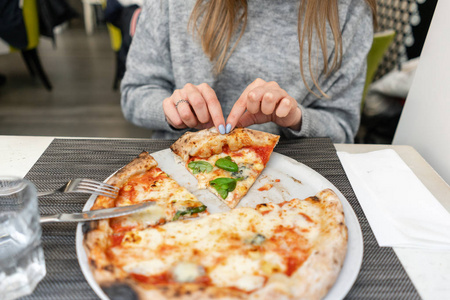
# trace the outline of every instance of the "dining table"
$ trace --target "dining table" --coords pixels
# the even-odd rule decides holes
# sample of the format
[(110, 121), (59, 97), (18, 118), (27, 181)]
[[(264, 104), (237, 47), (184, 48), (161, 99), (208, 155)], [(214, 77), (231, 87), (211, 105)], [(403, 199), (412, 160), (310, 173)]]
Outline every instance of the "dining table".
[[(308, 166), (335, 185), (349, 202), (356, 215), (361, 228), (364, 244), (364, 252), (361, 265), (351, 289), (346, 294), (345, 299), (450, 299), (450, 251), (399, 247), (380, 247), (352, 188), (352, 184), (346, 175), (344, 167), (337, 152), (358, 153), (367, 153), (378, 150), (393, 149), (423, 184), (447, 211), (450, 212), (450, 187), (414, 148), (404, 145), (340, 144), (336, 144), (327, 138), (303, 138), (296, 140), (281, 140), (274, 151), (294, 159)], [(34, 183), (38, 190), (46, 190), (59, 187), (70, 178), (88, 177), (95, 180), (104, 180), (111, 174), (129, 161), (143, 150), (151, 153), (168, 148), (173, 141), (148, 139), (30, 136), (0, 135), (0, 176), (16, 176), (27, 179)], [(42, 225), (42, 243), (46, 260), (47, 275), (38, 285), (33, 293), (23, 299), (98, 299), (97, 294), (91, 289), (82, 272), (78, 262), (75, 247), (76, 224), (55, 223)], [(69, 195), (44, 196), (38, 200), (41, 214), (80, 212), (90, 195), (77, 194)]]

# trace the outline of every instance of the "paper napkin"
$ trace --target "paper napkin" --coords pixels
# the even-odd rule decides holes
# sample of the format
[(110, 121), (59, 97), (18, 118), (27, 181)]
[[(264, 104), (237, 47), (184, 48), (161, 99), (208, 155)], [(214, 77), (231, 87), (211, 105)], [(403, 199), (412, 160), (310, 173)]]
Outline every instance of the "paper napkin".
[(394, 150), (388, 149), (361, 154), (351, 154), (344, 152), (338, 152), (339, 157), (361, 206), (380, 246), (419, 248), (423, 249), (450, 250), (450, 215), (408, 167)]

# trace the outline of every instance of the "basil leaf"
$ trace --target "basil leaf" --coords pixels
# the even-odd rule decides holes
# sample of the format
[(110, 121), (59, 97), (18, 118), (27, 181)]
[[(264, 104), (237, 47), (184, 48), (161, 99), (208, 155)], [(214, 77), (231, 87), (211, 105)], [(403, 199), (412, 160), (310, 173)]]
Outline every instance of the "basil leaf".
[(193, 161), (189, 162), (188, 166), (193, 172), (193, 174), (204, 173), (204, 172), (208, 173), (212, 171), (213, 167), (211, 164), (205, 161)]
[(223, 169), (230, 172), (238, 172), (238, 165), (234, 162), (232, 161), (230, 156), (226, 156), (228, 157), (221, 158), (216, 161), (215, 164), (216, 167)]
[(173, 219), (173, 221), (179, 220), (178, 219), (182, 216), (187, 214), (191, 215), (205, 211), (207, 207), (204, 205), (197, 207), (189, 207), (182, 211), (177, 211)]
[(238, 178), (236, 179), (232, 178), (228, 178), (220, 177), (222, 178), (217, 178), (209, 182), (211, 186), (215, 188), (219, 195), (224, 199), (228, 196), (228, 193), (233, 191), (236, 188), (236, 184), (238, 180), (242, 180), (242, 178)]
[(228, 195), (228, 191), (226, 189), (222, 189), (215, 187), (215, 188), (218, 192), (219, 195), (224, 199), (226, 199)]
[(220, 177), (221, 178), (217, 178), (211, 181), (210, 180), (210, 185), (214, 186), (215, 185), (220, 185), (220, 186), (224, 185), (228, 185), (234, 183), (236, 183), (236, 179), (232, 178)]

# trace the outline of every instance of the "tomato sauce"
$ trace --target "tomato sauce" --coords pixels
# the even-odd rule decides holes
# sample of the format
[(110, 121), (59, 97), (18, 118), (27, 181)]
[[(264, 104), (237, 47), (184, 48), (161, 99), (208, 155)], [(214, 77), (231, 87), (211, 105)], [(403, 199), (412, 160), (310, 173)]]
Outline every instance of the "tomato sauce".
[(130, 231), (135, 228), (137, 227), (135, 226), (121, 226), (121, 222), (120, 221), (116, 222), (113, 222), (111, 219), (110, 227), (113, 229), (114, 233), (121, 233)]
[(264, 146), (266, 147), (249, 147), (247, 148), (251, 149), (256, 152), (256, 153), (261, 159), (263, 164), (266, 165), (270, 158), (270, 156), (273, 150), (273, 147), (269, 146)]
[(304, 260), (305, 259), (300, 259), (297, 257), (289, 256), (287, 259), (287, 268), (285, 272), (287, 276), (290, 276), (303, 264)]
[(302, 215), (305, 219), (307, 222), (313, 223), (314, 221), (307, 215), (303, 213), (300, 213), (300, 215)]
[(273, 186), (272, 184), (265, 184), (265, 185), (259, 188), (258, 187), (258, 191), (266, 191), (270, 190)]
[(308, 250), (309, 248), (306, 240), (302, 237), (297, 234), (295, 228), (288, 228), (281, 225), (274, 229), (276, 235), (272, 237), (267, 241), (271, 242), (265, 247), (268, 247), (268, 250), (273, 251), (279, 254), (283, 259), (286, 265), (285, 275), (291, 276), (304, 262), (307, 257)]
[(142, 174), (136, 175), (131, 177), (125, 185), (120, 189), (118, 197), (115, 202), (115, 206), (119, 206), (124, 204), (128, 205), (134, 203), (136, 203), (135, 200), (138, 195), (135, 187), (140, 186), (147, 190), (155, 188), (158, 181), (162, 181), (168, 178), (167, 174), (162, 171), (158, 168), (152, 168), (152, 169)]
[(204, 276), (200, 276), (195, 279), (195, 283), (197, 283), (207, 285), (211, 285), (212, 282), (210, 277), (206, 275), (202, 275)]
[[(147, 284), (161, 284), (176, 283), (169, 272), (165, 272), (160, 274), (148, 276), (140, 274), (132, 273), (130, 275), (134, 280)], [(211, 285), (212, 283), (211, 279), (209, 276), (205, 275), (204, 276), (200, 276), (195, 279), (195, 283), (201, 284), (204, 285)]]
[(149, 187), (157, 181), (160, 181), (164, 179), (168, 178), (167, 174), (162, 171), (161, 169), (156, 167), (152, 169), (140, 176), (136, 177), (129, 181), (129, 183), (133, 183), (136, 185), (141, 184)]
[[(251, 149), (256, 152), (256, 153), (261, 159), (263, 164), (266, 165), (270, 158), (270, 156), (273, 150), (273, 146), (247, 146), (249, 147), (244, 147), (240, 149)], [(228, 154), (232, 152), (227, 144), (222, 147), (222, 152), (226, 154)], [(243, 154), (234, 152), (234, 156), (244, 155)]]
[(147, 284), (166, 284), (172, 282), (172, 278), (170, 274), (167, 272), (165, 272), (161, 274), (148, 276), (134, 273), (129, 274), (134, 280)]
[(244, 155), (244, 153), (240, 152), (234, 152), (233, 155), (233, 157), (243, 157)]
[(225, 144), (222, 148), (222, 153), (229, 154), (231, 152), (232, 152), (229, 147), (228, 144)]
[(290, 201), (286, 201), (282, 202), (278, 204), (280, 208), (284, 206), (286, 204), (290, 203)]
[(122, 242), (124, 237), (124, 234), (114, 234), (112, 235), (111, 236), (111, 247), (119, 246)]

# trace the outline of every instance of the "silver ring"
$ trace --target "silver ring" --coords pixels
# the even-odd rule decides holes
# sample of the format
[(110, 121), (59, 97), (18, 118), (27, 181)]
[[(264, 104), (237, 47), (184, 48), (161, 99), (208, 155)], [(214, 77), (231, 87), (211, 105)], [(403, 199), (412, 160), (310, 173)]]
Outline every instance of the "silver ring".
[(189, 101), (184, 99), (182, 99), (178, 100), (175, 104), (176, 109), (180, 103), (185, 103), (189, 104)]

